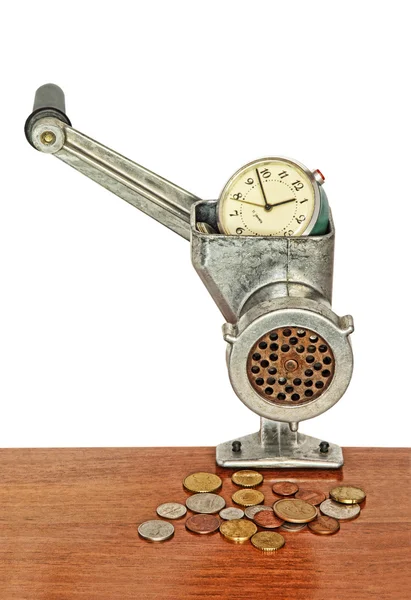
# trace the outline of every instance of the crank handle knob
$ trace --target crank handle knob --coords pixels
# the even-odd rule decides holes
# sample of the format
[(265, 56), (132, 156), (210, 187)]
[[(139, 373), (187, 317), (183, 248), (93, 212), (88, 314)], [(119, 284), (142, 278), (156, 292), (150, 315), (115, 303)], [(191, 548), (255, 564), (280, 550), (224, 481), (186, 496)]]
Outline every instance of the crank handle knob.
[(33, 131), (36, 124), (40, 119), (49, 118), (53, 118), (63, 122), (70, 126), (72, 125), (66, 114), (65, 101), (64, 93), (60, 87), (54, 84), (50, 83), (38, 88), (35, 95), (34, 103), (32, 112), (26, 121), (25, 126), (25, 135), (30, 144), (34, 147), (37, 147), (33, 142)]

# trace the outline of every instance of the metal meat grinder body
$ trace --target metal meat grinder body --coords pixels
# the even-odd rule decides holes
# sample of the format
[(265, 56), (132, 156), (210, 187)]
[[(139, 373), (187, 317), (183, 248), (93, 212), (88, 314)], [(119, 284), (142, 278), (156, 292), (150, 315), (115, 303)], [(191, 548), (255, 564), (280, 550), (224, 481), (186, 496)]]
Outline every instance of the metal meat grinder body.
[[(349, 336), (354, 329), (352, 316), (338, 317), (331, 309), (335, 231), (331, 213), (327, 232), (323, 235), (292, 237), (225, 235), (217, 233), (218, 201), (204, 201), (74, 130), (65, 113), (64, 95), (58, 86), (47, 84), (37, 91), (33, 111), (25, 125), (27, 140), (37, 149), (54, 155), (182, 236), (191, 241), (192, 263), (226, 320), (222, 331), (227, 345), (227, 363), (231, 384), (236, 394), (245, 405), (262, 418), (259, 432), (221, 444), (217, 447), (216, 458), (218, 464), (225, 467), (292, 468), (338, 468), (344, 463), (341, 447), (303, 434), (298, 431), (299, 422), (312, 418), (328, 410), (342, 397), (350, 382), (353, 366), (353, 358)], [(198, 223), (205, 224), (210, 233), (199, 232)]]

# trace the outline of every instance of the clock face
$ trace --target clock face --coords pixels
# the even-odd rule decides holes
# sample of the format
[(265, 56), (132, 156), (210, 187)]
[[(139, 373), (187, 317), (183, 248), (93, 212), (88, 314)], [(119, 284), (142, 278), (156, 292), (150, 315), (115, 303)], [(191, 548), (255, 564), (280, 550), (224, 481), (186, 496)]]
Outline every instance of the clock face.
[(285, 158), (266, 158), (249, 163), (232, 176), (224, 188), (219, 201), (219, 226), (221, 233), (228, 235), (295, 236), (307, 235), (312, 228), (318, 215), (320, 201), (318, 187), (312, 174), (303, 166)]

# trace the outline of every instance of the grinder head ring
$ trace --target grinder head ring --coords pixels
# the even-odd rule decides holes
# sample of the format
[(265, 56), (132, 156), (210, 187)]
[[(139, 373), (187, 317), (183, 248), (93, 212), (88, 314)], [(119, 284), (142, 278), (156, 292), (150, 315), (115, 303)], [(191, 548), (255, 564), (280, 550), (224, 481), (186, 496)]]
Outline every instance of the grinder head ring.
[(353, 357), (349, 336), (353, 329), (352, 317), (338, 317), (332, 310), (309, 299), (288, 298), (271, 303), (264, 302), (243, 314), (235, 328), (235, 334), (227, 337), (228, 344), (227, 361), (231, 384), (239, 399), (256, 414), (267, 419), (292, 423), (303, 421), (317, 416), (332, 407), (343, 395), (349, 385), (353, 368)]

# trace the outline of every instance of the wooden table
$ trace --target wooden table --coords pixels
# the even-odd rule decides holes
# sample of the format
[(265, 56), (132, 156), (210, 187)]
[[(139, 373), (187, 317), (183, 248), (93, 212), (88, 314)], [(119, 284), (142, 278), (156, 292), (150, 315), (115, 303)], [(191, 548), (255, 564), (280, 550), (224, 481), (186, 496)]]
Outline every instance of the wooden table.
[(331, 487), (342, 482), (362, 485), (368, 494), (358, 520), (342, 523), (340, 533), (329, 537), (315, 536), (306, 529), (298, 533), (284, 532), (286, 546), (274, 554), (264, 554), (249, 544), (237, 545), (228, 542), (219, 535), (199, 536), (185, 531), (184, 519), (175, 522), (176, 532), (174, 538), (164, 543), (148, 543), (138, 537), (136, 524), (156, 517), (155, 508), (164, 501), (184, 501), (187, 496), (180, 483), (188, 473), (198, 470), (217, 472), (224, 480), (221, 494), (228, 500), (234, 490), (229, 471), (215, 467), (213, 448), (136, 448), (132, 449), (40, 449), (0, 450), (0, 600), (185, 600), (259, 600), (284, 599), (355, 600), (372, 598), (408, 600), (411, 596), (410, 563), (410, 464), (411, 452), (407, 449), (345, 448), (345, 465), (341, 471), (266, 471), (262, 489), (268, 503), (272, 497), (271, 486), (274, 480), (287, 479), (328, 492)]

